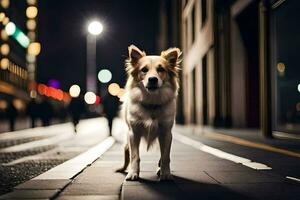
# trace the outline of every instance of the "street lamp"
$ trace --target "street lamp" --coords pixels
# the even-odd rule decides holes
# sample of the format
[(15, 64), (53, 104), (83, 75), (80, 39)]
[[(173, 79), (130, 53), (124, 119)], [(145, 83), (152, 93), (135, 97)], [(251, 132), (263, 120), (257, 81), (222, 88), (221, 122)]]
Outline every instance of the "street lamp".
[(96, 44), (97, 36), (102, 33), (103, 29), (103, 28), (102, 24), (98, 21), (93, 21), (89, 23), (87, 29), (89, 34), (87, 34), (87, 91), (96, 92), (97, 88), (96, 87)]
[(93, 22), (89, 23), (88, 28), (88, 32), (93, 35), (97, 35), (101, 34), (101, 33), (103, 30), (103, 26), (100, 22), (96, 21), (91, 21)]

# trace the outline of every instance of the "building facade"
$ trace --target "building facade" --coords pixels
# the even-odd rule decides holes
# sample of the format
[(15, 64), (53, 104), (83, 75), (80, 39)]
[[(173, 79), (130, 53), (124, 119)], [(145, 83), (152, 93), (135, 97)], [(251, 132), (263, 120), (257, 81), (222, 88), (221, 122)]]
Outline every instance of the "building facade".
[[(267, 137), (272, 137), (274, 133), (278, 134), (285, 133), (299, 133), (300, 118), (300, 68), (296, 65), (297, 50), (300, 46), (299, 33), (300, 29), (296, 24), (299, 17), (300, 2), (290, 0), (273, 0), (269, 1), (259, 0), (184, 0), (171, 2), (179, 7), (173, 6), (164, 9), (164, 13), (178, 13), (181, 17), (175, 22), (175, 15), (168, 16), (169, 22), (179, 23), (176, 30), (180, 33), (180, 43), (174, 45), (183, 48), (183, 59), (181, 80), (182, 84), (181, 102), (182, 112), (178, 112), (185, 124), (206, 125), (217, 127), (257, 128), (261, 130), (262, 134)], [(164, 31), (165, 34), (161, 34), (160, 39), (169, 39), (173, 32)]]
[[(30, 93), (29, 89), (34, 87), (35, 80), (36, 56), (39, 52), (40, 48), (40, 44), (35, 44), (36, 38), (37, 16), (38, 12), (36, 0), (19, 1), (1, 0), (0, 3), (0, 29), (1, 33), (0, 46), (0, 109), (3, 113), (9, 102), (13, 102), (16, 108), (21, 111), (25, 109), (26, 103), (30, 98)], [(36, 94), (31, 94), (32, 98)]]

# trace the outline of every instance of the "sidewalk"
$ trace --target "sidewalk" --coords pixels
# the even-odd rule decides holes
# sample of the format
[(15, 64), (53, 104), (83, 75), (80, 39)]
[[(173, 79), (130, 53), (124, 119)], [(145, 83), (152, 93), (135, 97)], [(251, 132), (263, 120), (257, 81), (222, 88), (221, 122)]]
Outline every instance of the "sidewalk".
[[(63, 176), (64, 173), (57, 169), (57, 173), (62, 175), (60, 179), (55, 179), (55, 174), (52, 175), (52, 179), (45, 182), (41, 181), (31, 185), (25, 184), (21, 187), (17, 187), (15, 193), (19, 191), (18, 195), (8, 194), (0, 197), (0, 199), (46, 199), (73, 200), (82, 199), (86, 200), (97, 199), (114, 200), (119, 198), (127, 200), (156, 199), (246, 199), (299, 199), (300, 193), (300, 184), (289, 180), (271, 173), (267, 170), (255, 170), (238, 163), (219, 158), (213, 155), (195, 148), (195, 144), (188, 145), (184, 144), (175, 135), (173, 143), (171, 157), (171, 167), (174, 177), (174, 181), (166, 182), (159, 182), (156, 173), (156, 169), (159, 158), (159, 152), (157, 148), (149, 152), (141, 151), (141, 166), (140, 181), (135, 182), (129, 181), (124, 181), (125, 175), (113, 171), (122, 165), (123, 157), (122, 144), (116, 143), (107, 151), (94, 162), (78, 172), (74, 173), (70, 176)], [(76, 168), (76, 164), (68, 166), (70, 170)], [(46, 186), (41, 187), (42, 183)]]

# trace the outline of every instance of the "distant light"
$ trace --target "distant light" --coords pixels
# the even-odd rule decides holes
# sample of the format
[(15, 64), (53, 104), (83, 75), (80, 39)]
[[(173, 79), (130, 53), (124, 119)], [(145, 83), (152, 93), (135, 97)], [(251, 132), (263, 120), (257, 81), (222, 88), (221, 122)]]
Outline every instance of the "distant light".
[(16, 26), (13, 22), (9, 22), (5, 27), (5, 32), (6, 30), (7, 35), (9, 35), (9, 36), (14, 34), (16, 30)]
[(80, 94), (81, 89), (80, 88), (78, 85), (72, 85), (69, 90), (69, 93), (71, 97), (75, 98), (79, 96)]
[(285, 65), (284, 63), (280, 62), (277, 64), (277, 71), (278, 71), (280, 76), (283, 76), (285, 71), (286, 66)]
[(1, 12), (0, 15), (0, 22), (2, 22), (3, 21), (5, 17), (5, 13)]
[(300, 92), (300, 84), (298, 84), (298, 92)]
[(7, 107), (7, 102), (4, 100), (0, 100), (0, 110), (5, 110)]
[(8, 69), (9, 65), (9, 60), (6, 58), (2, 58), (0, 62), (0, 65), (1, 69), (5, 70)]
[(17, 110), (23, 110), (25, 108), (25, 104), (22, 100), (18, 99), (14, 99), (13, 101), (13, 105), (15, 106)]
[(19, 44), (25, 48), (27, 48), (29, 46), (30, 42), (28, 37), (21, 31), (20, 31), (16, 34), (15, 38), (19, 43)]
[(36, 56), (40, 54), (41, 50), (41, 44), (38, 42), (32, 42), (34, 43), (30, 43), (30, 45), (28, 47), (28, 54)]
[(8, 36), (6, 31), (5, 30), (4, 28), (2, 31), (1, 29), (1, 39), (5, 41), (8, 40)]
[(33, 5), (36, 4), (36, 0), (27, 0), (27, 4), (29, 5)]
[(98, 74), (98, 78), (101, 83), (108, 83), (112, 78), (112, 73), (107, 69), (103, 69), (101, 70), (100, 70)]
[(84, 95), (84, 99), (87, 104), (94, 104), (95, 103), (97, 99), (96, 95), (92, 92), (88, 92)]
[(29, 31), (27, 34), (28, 38), (32, 41), (34, 41), (36, 37), (36, 35), (34, 31)]
[(100, 96), (97, 95), (96, 98), (95, 104), (100, 104), (101, 100)]
[(37, 7), (33, 6), (29, 6), (26, 10), (26, 16), (29, 18), (35, 18), (37, 16), (38, 12), (38, 11)]
[(91, 22), (88, 26), (88, 32), (93, 35), (99, 35), (103, 30), (103, 26), (100, 22), (96, 21)]
[(30, 93), (30, 97), (32, 98), (36, 98), (37, 97), (37, 93), (36, 90), (31, 90)]
[(8, 0), (1, 0), (1, 6), (5, 9), (7, 9), (9, 7), (10, 3), (10, 1)]
[(10, 21), (8, 17), (5, 17), (2, 22), (2, 23), (5, 27), (9, 22)]
[(34, 63), (36, 61), (36, 57), (34, 55), (28, 54), (27, 53), (26, 58), (27, 62), (30, 63)]
[(48, 82), (48, 86), (58, 89), (60, 88), (60, 82), (58, 80), (54, 79), (50, 79)]
[(111, 83), (108, 87), (108, 92), (113, 96), (117, 96), (119, 92), (120, 88), (118, 84), (116, 83)]
[(2, 44), (0, 48), (0, 50), (1, 54), (6, 56), (7, 55), (9, 54), (10, 50), (10, 48), (8, 44)]
[(35, 30), (36, 28), (36, 21), (33, 19), (29, 19), (28, 21), (27, 19), (26, 26), (28, 30)]

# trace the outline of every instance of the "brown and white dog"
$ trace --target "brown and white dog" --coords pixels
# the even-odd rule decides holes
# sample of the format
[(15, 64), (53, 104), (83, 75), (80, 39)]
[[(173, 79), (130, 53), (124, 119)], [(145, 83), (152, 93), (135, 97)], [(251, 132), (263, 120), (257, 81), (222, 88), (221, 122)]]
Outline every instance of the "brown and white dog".
[(126, 180), (136, 180), (139, 178), (140, 166), (139, 146), (141, 138), (146, 140), (148, 150), (156, 139), (159, 141), (161, 156), (157, 173), (162, 181), (172, 179), (170, 168), (170, 151), (172, 139), (172, 135), (171, 130), (174, 124), (176, 109), (176, 100), (179, 87), (178, 73), (179, 69), (181, 51), (177, 48), (171, 48), (162, 52), (160, 56), (151, 55), (147, 56), (145, 52), (140, 50), (136, 46), (132, 45), (128, 47), (129, 56), (126, 62), (126, 70), (128, 75), (128, 79), (126, 85), (126, 93), (123, 105), (123, 113), (129, 128), (127, 145), (125, 147), (125, 158), (124, 166), (117, 171), (124, 172), (127, 168), (128, 164), (130, 164)]

